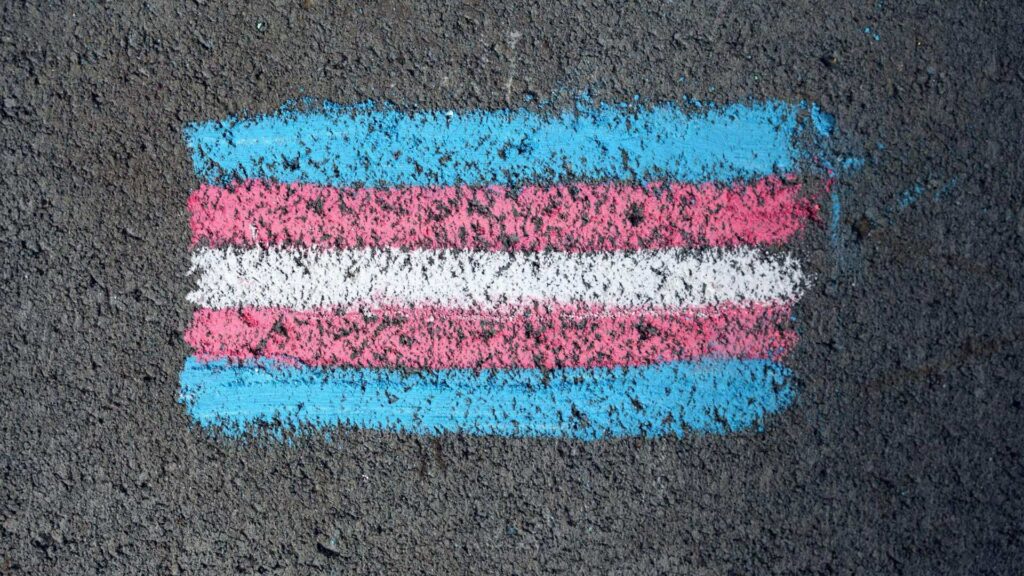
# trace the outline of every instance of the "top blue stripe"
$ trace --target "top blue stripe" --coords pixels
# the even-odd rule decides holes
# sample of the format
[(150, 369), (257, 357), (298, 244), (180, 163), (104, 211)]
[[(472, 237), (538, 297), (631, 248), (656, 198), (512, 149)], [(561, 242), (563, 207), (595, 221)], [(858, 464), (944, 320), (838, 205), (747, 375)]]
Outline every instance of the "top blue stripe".
[(222, 184), (234, 179), (268, 178), (286, 182), (300, 181), (334, 186), (475, 185), (584, 180), (647, 181), (664, 179), (678, 181), (730, 181), (793, 171), (798, 154), (794, 141), (798, 131), (797, 117), (808, 106), (771, 101), (748, 105), (704, 106), (688, 112), (671, 103), (639, 108), (609, 105), (585, 106), (557, 114), (515, 110), (454, 112), (434, 111), (410, 113), (368, 105), (344, 106), (328, 104), (313, 112), (283, 109), (277, 114), (246, 119), (233, 118), (190, 125), (185, 131), (198, 177), (211, 184)]

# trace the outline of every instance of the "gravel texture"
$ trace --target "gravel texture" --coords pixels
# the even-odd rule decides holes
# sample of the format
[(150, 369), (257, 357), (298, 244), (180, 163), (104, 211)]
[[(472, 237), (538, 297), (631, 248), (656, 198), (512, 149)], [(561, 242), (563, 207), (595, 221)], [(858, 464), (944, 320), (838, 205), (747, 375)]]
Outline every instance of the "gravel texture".
[[(0, 574), (452, 573), (777, 574), (1016, 574), (1024, 570), (1023, 349), (1024, 204), (1022, 4), (1011, 1), (847, 1), (604, 3), (330, 3), (302, 1), (2, 4), (0, 142)], [(836, 152), (864, 158), (861, 170), (840, 169), (841, 213), (832, 237), (828, 216), (800, 248), (817, 278), (797, 312), (801, 343), (788, 362), (798, 374), (799, 400), (760, 432), (653, 440), (565, 441), (347, 431), (289, 439), (223, 439), (194, 425), (176, 400), (190, 306), (188, 194), (197, 184), (181, 132), (186, 123), (271, 110), (304, 95), (338, 102), (389, 101), (407, 109), (569, 105), (585, 90), (596, 101), (773, 99), (816, 102), (837, 117)]]

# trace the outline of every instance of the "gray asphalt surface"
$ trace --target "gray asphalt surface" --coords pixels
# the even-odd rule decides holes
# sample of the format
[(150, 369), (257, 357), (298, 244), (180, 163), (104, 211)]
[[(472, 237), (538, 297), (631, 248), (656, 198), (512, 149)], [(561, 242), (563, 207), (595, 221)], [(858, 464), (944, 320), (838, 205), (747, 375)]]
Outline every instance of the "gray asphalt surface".
[[(349, 3), (306, 2), (3, 3), (0, 45), (0, 247), (0, 574), (442, 573), (777, 574), (1018, 574), (1024, 571), (1023, 416), (1024, 237), (1022, 113), (1024, 7), (1016, 2), (835, 1), (598, 3)], [(843, 202), (837, 247), (830, 247), (826, 224), (802, 248), (819, 276), (797, 311), (802, 342), (790, 361), (799, 377), (800, 400), (758, 432), (677, 439), (579, 442), (343, 431), (331, 441), (310, 434), (289, 442), (217, 439), (193, 424), (177, 401), (177, 375), (188, 352), (181, 336), (190, 316), (186, 198), (196, 181), (180, 130), (191, 121), (273, 111), (285, 101), (305, 95), (340, 102), (389, 101), (406, 108), (492, 108), (528, 105), (528, 97), (568, 106), (582, 90), (599, 101), (697, 99), (722, 103), (766, 98), (815, 101), (838, 118), (838, 146), (866, 158), (863, 169), (842, 175)]]

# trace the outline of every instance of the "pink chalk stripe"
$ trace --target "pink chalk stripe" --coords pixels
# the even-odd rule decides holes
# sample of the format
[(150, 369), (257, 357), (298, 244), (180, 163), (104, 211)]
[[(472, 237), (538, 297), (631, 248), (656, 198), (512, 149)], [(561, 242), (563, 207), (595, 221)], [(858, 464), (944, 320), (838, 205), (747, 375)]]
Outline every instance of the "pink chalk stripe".
[(419, 369), (465, 368), (536, 368), (629, 366), (706, 357), (778, 359), (796, 343), (797, 335), (791, 326), (789, 305), (720, 306), (715, 308), (663, 310), (616, 309), (590, 305), (539, 304), (487, 312), (439, 307), (395, 307), (358, 310), (323, 310), (299, 311), (272, 308), (198, 309), (184, 338), (202, 360), (225, 358), (240, 360), (264, 357), (316, 366), (347, 366), (368, 368), (405, 367)]
[(750, 183), (727, 185), (682, 183), (637, 185), (607, 183), (525, 187), (514, 194), (502, 187), (418, 187), (395, 189), (339, 189), (308, 184), (250, 180), (223, 187), (202, 184), (188, 199), (194, 245), (280, 246), (292, 245), (334, 248), (389, 247), (499, 251), (560, 251), (579, 252), (784, 243), (819, 213), (817, 204), (801, 194), (799, 182), (772, 176)]

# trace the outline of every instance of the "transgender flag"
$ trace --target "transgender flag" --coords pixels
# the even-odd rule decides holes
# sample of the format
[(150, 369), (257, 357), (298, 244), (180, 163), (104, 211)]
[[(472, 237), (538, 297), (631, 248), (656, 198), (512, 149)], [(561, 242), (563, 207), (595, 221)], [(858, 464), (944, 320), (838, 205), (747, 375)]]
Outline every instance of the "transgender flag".
[(800, 262), (784, 248), (819, 210), (798, 173), (802, 154), (797, 147), (806, 106), (769, 103), (684, 110), (674, 105), (581, 107), (558, 115), (521, 110), (411, 113), (371, 105), (322, 108), (192, 125), (185, 130), (200, 184), (189, 198), (194, 289), (187, 298), (198, 307), (184, 338), (194, 351), (181, 373), (181, 398), (195, 420), (239, 430), (256, 423), (323, 426), (341, 425), (402, 431), (594, 438), (631, 435), (680, 435), (689, 430), (724, 432), (759, 425), (766, 415), (788, 406), (794, 396), (784, 358), (797, 342), (792, 315), (805, 284)]

